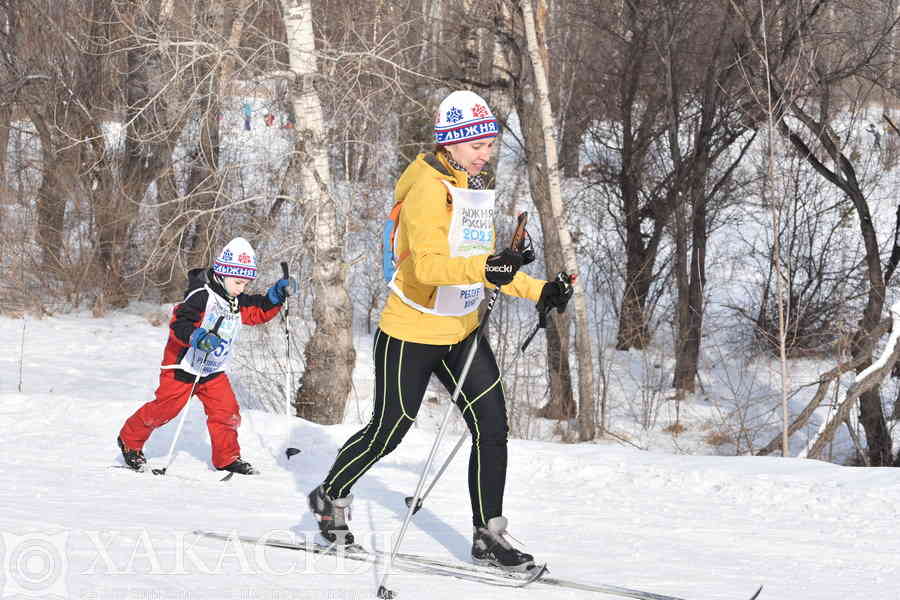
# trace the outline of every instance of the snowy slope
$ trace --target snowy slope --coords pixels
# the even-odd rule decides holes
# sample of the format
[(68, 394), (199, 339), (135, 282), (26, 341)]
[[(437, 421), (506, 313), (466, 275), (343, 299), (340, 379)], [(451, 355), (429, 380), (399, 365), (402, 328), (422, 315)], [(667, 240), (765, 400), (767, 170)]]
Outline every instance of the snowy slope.
[[(316, 529), (305, 509), (305, 494), (320, 480), (340, 444), (355, 428), (350, 425), (326, 427), (257, 411), (244, 411), (240, 435), (244, 456), (262, 469), (263, 475), (220, 483), (208, 463), (209, 450), (202, 408), (193, 402), (175, 462), (164, 478), (109, 467), (121, 463), (114, 437), (125, 418), (153, 394), (165, 331), (134, 311), (96, 320), (85, 314), (22, 320), (0, 318), (4, 350), (0, 355), (0, 456), (4, 469), (0, 495), (0, 530), (3, 546), (0, 599), (27, 589), (41, 597), (92, 599), (301, 599), (346, 600), (372, 597), (377, 578), (369, 566), (345, 565), (341, 575), (327, 557), (308, 563), (306, 555), (195, 538), (190, 531), (205, 529), (256, 535), (281, 530), (284, 537)], [(857, 469), (795, 459), (685, 456), (646, 452), (607, 443), (572, 445), (512, 440), (505, 511), (513, 534), (560, 578), (632, 587), (699, 600), (741, 600), (763, 583), (765, 600), (900, 598), (897, 558), (900, 553), (900, 469)], [(400, 449), (380, 463), (355, 488), (354, 529), (360, 539), (381, 549), (404, 517), (403, 497), (411, 492), (434, 434), (423, 427), (412, 430)], [(464, 458), (457, 458), (409, 529), (403, 551), (465, 561), (471, 540)], [(448, 600), (511, 597), (526, 599), (608, 598), (602, 595), (536, 585), (523, 590), (507, 590), (449, 578), (395, 573), (390, 585), (405, 598)], [(158, 431), (145, 448), (151, 463), (163, 461), (176, 426), (174, 422)], [(288, 445), (303, 451), (288, 462), (282, 453)], [(24, 325), (21, 390), (18, 365)], [(363, 357), (370, 351), (365, 339), (357, 350)]]

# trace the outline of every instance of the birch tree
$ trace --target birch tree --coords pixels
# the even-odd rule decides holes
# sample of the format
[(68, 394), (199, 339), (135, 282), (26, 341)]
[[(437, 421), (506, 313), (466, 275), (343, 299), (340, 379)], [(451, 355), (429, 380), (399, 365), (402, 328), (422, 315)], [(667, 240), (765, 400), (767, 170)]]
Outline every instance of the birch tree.
[(311, 0), (281, 0), (289, 55), (290, 82), (289, 91), (295, 117), (295, 144), (289, 169), (299, 185), (299, 197), (310, 225), (306, 229), (307, 248), (312, 255), (313, 272), (309, 282), (315, 298), (312, 304), (313, 332), (304, 350), (305, 370), (296, 397), (297, 415), (324, 424), (340, 423), (343, 419), (345, 404), (351, 389), (351, 378), (356, 356), (352, 336), (352, 305), (346, 289), (346, 267), (343, 257), (343, 237), (337, 222), (336, 206), (330, 195), (331, 179), (328, 155), (328, 135), (322, 107), (316, 87), (317, 67)]
[[(540, 218), (544, 252), (543, 256), (547, 277), (551, 278), (566, 267), (551, 206), (549, 182), (546, 169), (547, 162), (538, 97), (535, 93), (535, 73), (528, 50), (521, 19), (522, 9), (518, 1), (506, 10), (504, 5), (499, 6), (497, 17), (505, 26), (499, 37), (508, 56), (503, 62), (509, 67), (507, 78), (522, 134), (521, 144), (526, 164), (526, 172), (530, 194)], [(571, 341), (570, 320), (551, 315), (546, 327), (547, 369), (549, 385), (548, 402), (538, 411), (537, 416), (550, 419), (565, 420), (576, 418), (578, 411), (574, 394), (569, 361)], [(546, 5), (541, 5), (542, 15), (546, 15)], [(546, 48), (542, 48), (543, 56), (546, 65)]]
[[(523, 18), (529, 54), (536, 84), (543, 146), (545, 162), (543, 172), (549, 192), (550, 207), (564, 263), (569, 273), (577, 273), (578, 263), (571, 238), (567, 228), (561, 194), (554, 121), (550, 101), (549, 87), (545, 65), (545, 51), (538, 39), (534, 11), (530, 0), (521, 0), (520, 5)], [(580, 441), (592, 440), (596, 434), (594, 402), (593, 364), (586, 304), (583, 288), (576, 280), (573, 300), (576, 320), (576, 343), (578, 363), (579, 395), (578, 427)]]

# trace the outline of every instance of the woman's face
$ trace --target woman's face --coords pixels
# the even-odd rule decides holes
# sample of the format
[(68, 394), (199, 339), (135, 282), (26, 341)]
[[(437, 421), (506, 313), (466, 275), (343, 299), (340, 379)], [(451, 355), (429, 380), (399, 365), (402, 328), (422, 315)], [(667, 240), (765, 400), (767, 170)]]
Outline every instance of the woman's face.
[(469, 175), (476, 175), (483, 169), (494, 153), (495, 138), (488, 138), (467, 142), (462, 142), (445, 147), (456, 162), (464, 168)]

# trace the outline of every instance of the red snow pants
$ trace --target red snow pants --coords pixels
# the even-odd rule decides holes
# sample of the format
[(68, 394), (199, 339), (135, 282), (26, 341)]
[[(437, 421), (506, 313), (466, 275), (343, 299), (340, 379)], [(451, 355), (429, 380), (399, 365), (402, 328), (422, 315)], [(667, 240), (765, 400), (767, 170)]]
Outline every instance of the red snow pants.
[[(241, 453), (237, 438), (237, 429), (241, 421), (238, 404), (226, 373), (222, 374), (208, 381), (197, 384), (194, 393), (202, 402), (207, 418), (207, 426), (211, 441), (213, 467), (220, 468), (226, 466), (234, 461)], [(161, 370), (160, 383), (155, 394), (155, 399), (145, 404), (126, 420), (119, 434), (126, 446), (139, 451), (155, 429), (164, 425), (177, 416), (187, 403), (192, 383), (177, 380), (171, 370)]]

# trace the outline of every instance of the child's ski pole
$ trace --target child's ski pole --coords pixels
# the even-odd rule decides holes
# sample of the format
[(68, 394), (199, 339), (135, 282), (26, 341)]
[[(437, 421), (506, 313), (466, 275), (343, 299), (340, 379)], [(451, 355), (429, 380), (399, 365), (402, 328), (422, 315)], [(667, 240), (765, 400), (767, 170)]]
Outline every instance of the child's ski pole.
[[(292, 405), (293, 386), (291, 352), (291, 342), (289, 324), (288, 290), (286, 287), (285, 292), (286, 295), (282, 311), (282, 319), (284, 326), (286, 345), (286, 357), (287, 363), (285, 371), (285, 412), (287, 416), (293, 416)], [(280, 262), (284, 280), (289, 278), (288, 262)]]
[[(165, 475), (167, 470), (173, 461), (174, 455), (174, 450), (181, 433), (188, 411), (193, 393), (202, 375), (209, 353), (210, 352), (206, 352), (198, 372), (190, 390), (187, 401), (181, 412), (175, 435), (170, 445), (165, 467), (158, 469), (152, 469), (153, 475)], [(225, 317), (219, 317), (210, 333), (216, 334)]]

